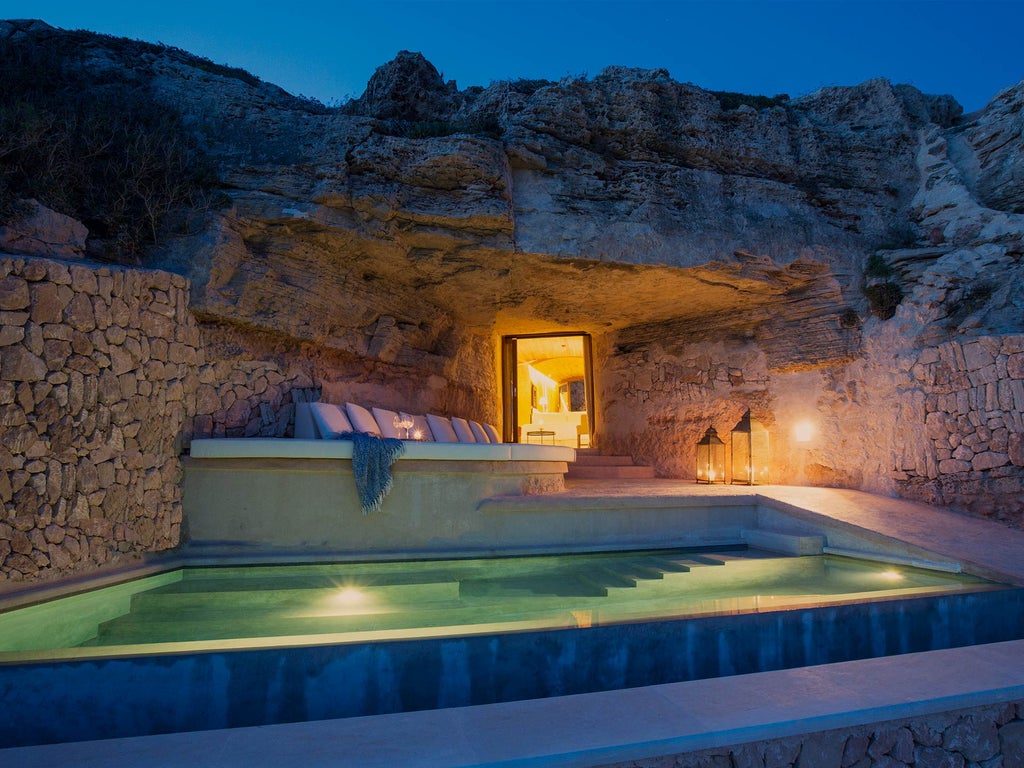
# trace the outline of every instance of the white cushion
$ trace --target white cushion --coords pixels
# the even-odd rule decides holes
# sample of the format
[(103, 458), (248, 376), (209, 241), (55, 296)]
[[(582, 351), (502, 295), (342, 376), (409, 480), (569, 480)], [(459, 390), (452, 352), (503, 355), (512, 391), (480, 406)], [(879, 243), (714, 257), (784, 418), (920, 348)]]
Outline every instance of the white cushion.
[(459, 442), (458, 437), (452, 426), (451, 421), (445, 417), (429, 413), (426, 417), (432, 434), (435, 441), (441, 443), (455, 443)]
[(367, 433), (382, 436), (380, 428), (369, 411), (361, 406), (353, 403), (346, 403), (346, 409), (348, 417), (355, 431)]
[(462, 443), (477, 443), (476, 438), (467, 420), (461, 417), (452, 417), (451, 422), (452, 426), (458, 438), (458, 441)]
[(373, 407), (371, 410), (374, 419), (380, 430), (381, 435), (386, 438), (391, 438), (404, 439), (404, 431), (398, 429), (394, 423), (398, 416), (397, 412), (381, 408)]
[(491, 441), (483, 427), (479, 422), (470, 419), (469, 424), (477, 443), (490, 443)]
[(483, 427), (489, 438), (491, 443), (501, 443), (502, 441), (501, 437), (498, 433), (495, 427), (488, 423), (484, 423)]
[(352, 432), (353, 428), (342, 406), (335, 404), (318, 402), (309, 404), (312, 418), (320, 437), (326, 439), (336, 439), (343, 433)]
[(411, 415), (401, 411), (401, 417), (413, 420), (413, 425), (410, 429), (410, 439), (428, 442), (435, 441), (428, 422), (425, 416), (421, 415)]

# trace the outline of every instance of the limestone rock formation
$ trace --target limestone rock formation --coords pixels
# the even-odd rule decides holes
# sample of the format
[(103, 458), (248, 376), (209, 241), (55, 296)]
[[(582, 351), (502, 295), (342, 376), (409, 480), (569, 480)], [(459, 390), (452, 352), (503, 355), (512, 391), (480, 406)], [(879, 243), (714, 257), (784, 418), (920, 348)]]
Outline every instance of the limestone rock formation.
[[(124, 44), (94, 36), (76, 46), (77, 63), (101, 79), (124, 78), (145, 86), (155, 101), (176, 110), (216, 165), (222, 201), (183, 231), (164, 234), (146, 262), (189, 277), (192, 311), (207, 335), (208, 357), (243, 370), (271, 356), (282, 370), (301, 360), (324, 397), (374, 400), (390, 407), (444, 410), (498, 420), (497, 341), (502, 335), (570, 331), (593, 335), (597, 373), (597, 437), (601, 445), (654, 463), (661, 475), (688, 476), (694, 440), (712, 423), (724, 434), (748, 407), (772, 428), (778, 480), (844, 485), (972, 506), (966, 488), (1004, 500), (1024, 487), (1020, 427), (1014, 420), (1018, 335), (1024, 332), (1024, 151), (1024, 83), (1002, 90), (984, 110), (965, 116), (956, 101), (878, 79), (789, 99), (720, 94), (674, 80), (666, 71), (610, 67), (593, 78), (505, 82), (460, 91), (419, 54), (404, 52), (375, 72), (361, 98), (334, 110), (174, 49), (150, 46), (127, 53)], [(0, 39), (32, 42), (67, 34), (38, 23), (0, 21)], [(798, 452), (785, 431), (806, 410), (819, 415), (820, 442)], [(867, 283), (890, 287), (891, 307), (873, 306), (863, 289)], [(993, 361), (963, 357), (978, 344)], [(204, 415), (227, 412), (209, 397)]]
[(0, 251), (70, 259), (80, 258), (84, 255), (88, 230), (81, 222), (51, 209), (34, 200), (27, 200), (23, 206), (24, 210), (19, 212), (5, 224), (0, 226)]
[(438, 70), (420, 53), (400, 51), (394, 60), (378, 68), (369, 81), (363, 95), (351, 103), (348, 112), (383, 120), (414, 121), (437, 121), (449, 119), (459, 100), (460, 94), (454, 81), (446, 84)]

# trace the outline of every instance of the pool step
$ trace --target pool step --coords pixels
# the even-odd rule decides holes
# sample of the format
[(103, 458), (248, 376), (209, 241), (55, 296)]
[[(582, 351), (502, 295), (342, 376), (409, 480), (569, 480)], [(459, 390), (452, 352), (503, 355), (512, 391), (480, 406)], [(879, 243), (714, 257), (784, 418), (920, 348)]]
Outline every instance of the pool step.
[(301, 587), (293, 586), (286, 588), (252, 585), (247, 589), (210, 589), (199, 591), (171, 589), (174, 585), (133, 595), (130, 610), (139, 615), (149, 615), (185, 609), (209, 610), (214, 608), (229, 612), (269, 609), (275, 610), (313, 606), (354, 605), (361, 602), (367, 604), (410, 605), (458, 599), (459, 583), (453, 579), (445, 582), (377, 585), (338, 584), (327, 587)]
[(157, 642), (183, 642), (237, 638), (276, 637), (379, 631), (391, 631), (408, 629), (542, 620), (554, 626), (575, 626), (571, 613), (561, 606), (547, 611), (542, 610), (487, 612), (472, 610), (456, 602), (418, 609), (365, 614), (311, 616), (271, 614), (261, 615), (226, 615), (218, 611), (209, 612), (207, 616), (193, 615), (184, 618), (170, 615), (159, 621), (130, 614), (104, 623), (100, 626), (97, 637), (85, 645), (97, 646)]
[[(237, 589), (206, 593), (156, 590), (136, 596), (131, 613), (101, 624), (94, 645), (202, 640), (403, 629), (416, 626), (440, 626), (535, 619), (540, 614), (560, 627), (576, 625), (565, 607), (565, 597), (579, 598), (579, 610), (597, 610), (601, 605), (592, 600), (636, 590), (656, 601), (688, 589), (687, 580), (696, 578), (690, 567), (674, 558), (623, 558), (609, 565), (576, 569), (576, 573), (553, 570), (543, 575), (466, 579), (460, 588), (457, 582), (365, 588), (366, 603), (338, 601), (340, 589), (266, 589), (259, 593)], [(694, 571), (706, 570), (695, 562)]]
[(449, 582), (456, 578), (456, 571), (440, 570), (433, 572), (412, 571), (407, 569), (390, 573), (377, 573), (351, 570), (344, 574), (292, 574), (282, 571), (249, 575), (237, 573), (231, 575), (219, 574), (212, 576), (189, 576), (152, 592), (184, 592), (275, 590), (300, 589), (338, 589), (350, 586), (373, 588), (396, 587)]
[(600, 564), (588, 563), (574, 564), (570, 562), (550, 567), (544, 573), (527, 576), (500, 575), (461, 579), (460, 596), (471, 597), (525, 594), (575, 596), (606, 596), (609, 589), (634, 589), (639, 582), (662, 580), (668, 574), (681, 575), (706, 565), (722, 565), (723, 561), (701, 556), (672, 557), (640, 554), (606, 555)]
[(637, 590), (658, 601), (705, 580), (697, 573), (724, 563), (724, 558), (692, 552), (638, 552), (608, 553), (600, 557), (545, 556), (504, 561), (470, 560), (437, 564), (372, 564), (330, 568), (308, 567), (209, 568), (189, 571), (184, 579), (133, 595), (130, 613), (102, 624), (92, 645), (222, 639), (234, 636), (258, 637), (405, 629), (414, 626), (440, 626), (515, 621), (519, 616), (533, 621), (540, 613), (555, 626), (576, 626), (572, 610), (587, 612), (600, 608), (603, 597)]

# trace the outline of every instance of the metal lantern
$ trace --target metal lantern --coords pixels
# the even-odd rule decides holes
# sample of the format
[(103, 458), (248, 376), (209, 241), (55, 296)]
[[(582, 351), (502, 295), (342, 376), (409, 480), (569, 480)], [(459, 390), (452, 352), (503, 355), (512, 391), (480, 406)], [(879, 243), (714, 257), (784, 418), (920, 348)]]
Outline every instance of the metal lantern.
[(731, 432), (732, 460), (732, 483), (752, 485), (768, 483), (768, 458), (769, 438), (767, 429), (756, 420), (752, 420), (749, 409)]
[(702, 438), (696, 445), (696, 483), (725, 483), (725, 446), (713, 427), (709, 427)]

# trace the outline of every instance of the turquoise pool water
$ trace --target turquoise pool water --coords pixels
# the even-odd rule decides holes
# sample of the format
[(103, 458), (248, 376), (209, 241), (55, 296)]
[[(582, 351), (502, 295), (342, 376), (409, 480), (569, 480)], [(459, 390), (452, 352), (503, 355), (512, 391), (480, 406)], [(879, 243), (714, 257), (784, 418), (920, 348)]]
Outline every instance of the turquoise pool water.
[(175, 651), (181, 647), (221, 647), (229, 640), (237, 647), (300, 642), (300, 637), (322, 642), (441, 636), (526, 629), (591, 627), (628, 622), (769, 611), (868, 600), (991, 589), (995, 586), (973, 577), (827, 556), (784, 557), (748, 550), (702, 552), (671, 550), (664, 551), (429, 561), (188, 568), (0, 615), (0, 661), (6, 652), (39, 651), (64, 658)]
[(753, 551), (672, 551), (441, 561), (187, 568), (0, 614), (0, 747), (62, 742), (367, 715), (572, 694), (736, 674), (1022, 638), (1024, 634), (1024, 592), (969, 577), (833, 557), (776, 557)]

